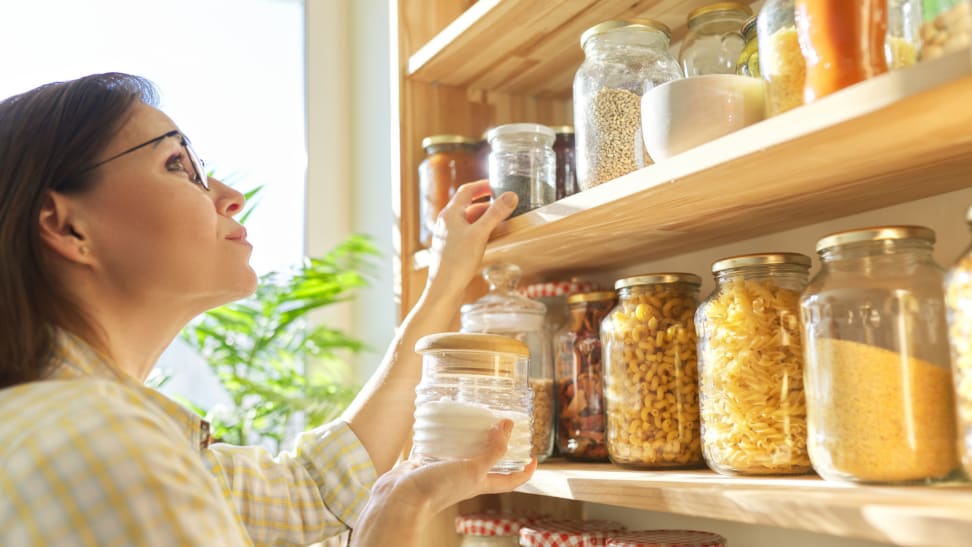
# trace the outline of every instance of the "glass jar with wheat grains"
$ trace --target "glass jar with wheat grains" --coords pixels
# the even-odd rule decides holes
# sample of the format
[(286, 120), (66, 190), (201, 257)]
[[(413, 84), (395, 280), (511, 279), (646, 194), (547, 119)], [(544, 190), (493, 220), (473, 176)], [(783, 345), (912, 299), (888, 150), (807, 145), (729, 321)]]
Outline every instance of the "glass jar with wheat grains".
[(943, 287), (945, 273), (932, 257), (935, 234), (931, 229), (919, 226), (881, 226), (831, 234), (816, 244), (822, 266), (801, 298), (806, 360), (805, 382), (808, 422), (808, 448), (814, 469), (826, 479), (871, 483), (925, 483), (947, 479), (958, 467), (955, 410)]
[(764, 253), (738, 256), (719, 260), (712, 265), (717, 287), (699, 308), (694, 318), (699, 340), (700, 396), (703, 454), (709, 467), (722, 474), (766, 475), (773, 474), (802, 474), (811, 470), (807, 446), (806, 402), (803, 386), (803, 349), (799, 299), (808, 282), (809, 257), (795, 253)]
[(602, 323), (601, 336), (605, 362), (605, 380), (608, 456), (614, 464), (635, 468), (685, 468), (701, 466), (702, 462), (699, 421), (698, 380), (696, 334), (693, 319), (698, 304), (699, 276), (686, 273), (655, 273), (617, 280), (615, 287), (619, 292), (619, 302)]

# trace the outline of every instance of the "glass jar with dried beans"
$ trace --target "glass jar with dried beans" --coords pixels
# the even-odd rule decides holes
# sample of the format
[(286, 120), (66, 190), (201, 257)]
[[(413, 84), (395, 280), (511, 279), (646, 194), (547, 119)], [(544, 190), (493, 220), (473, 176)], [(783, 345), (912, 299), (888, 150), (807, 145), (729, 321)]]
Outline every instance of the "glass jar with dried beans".
[(920, 35), (923, 46), (919, 57), (923, 60), (937, 58), (948, 52), (956, 51), (968, 48), (972, 37), (972, 0), (924, 0), (922, 14), (923, 22), (920, 29)]
[(577, 294), (567, 297), (570, 314), (568, 325), (558, 338), (556, 353), (557, 410), (558, 414), (557, 446), (560, 453), (570, 459), (586, 461), (607, 461), (605, 437), (604, 375), (600, 331), (601, 322), (615, 304), (616, 296), (612, 290)]
[[(958, 436), (959, 450), (966, 473), (972, 477), (972, 245), (969, 245), (950, 269), (946, 277), (945, 293), (947, 318), (949, 326), (949, 336), (954, 375), (959, 432)], [(972, 207), (966, 213), (966, 220), (972, 228)]]
[(421, 144), (427, 155), (419, 166), (420, 206), (419, 216), (420, 220), (419, 237), (421, 245), (428, 247), (431, 243), (434, 227), (438, 216), (460, 185), (481, 179), (481, 171), (477, 159), (477, 142), (473, 139), (459, 135), (437, 135), (424, 138)]
[(808, 423), (808, 449), (814, 469), (825, 479), (872, 483), (924, 483), (947, 479), (958, 466), (954, 398), (943, 290), (944, 272), (932, 258), (934, 231), (921, 226), (882, 226), (827, 235), (816, 244), (822, 267), (801, 298), (806, 360), (805, 383)]
[(601, 335), (604, 350), (607, 415), (607, 449), (611, 461), (621, 466), (637, 468), (684, 468), (701, 466), (702, 460), (700, 434), (696, 334), (693, 320), (698, 304), (699, 276), (686, 273), (655, 273), (617, 280), (615, 287), (619, 292), (618, 304), (602, 324)]
[(678, 63), (669, 51), (671, 33), (666, 25), (646, 18), (605, 22), (590, 28), (580, 37), (585, 59), (575, 74), (573, 92), (577, 177), (579, 188), (585, 190), (644, 167), (652, 162), (644, 149), (641, 131), (641, 96), (650, 88), (683, 76)]
[(764, 475), (805, 473), (811, 470), (807, 446), (806, 402), (803, 386), (803, 349), (799, 299), (807, 284), (810, 258), (798, 253), (769, 253), (738, 256), (719, 260), (712, 265), (717, 285), (713, 292), (700, 306), (694, 318), (699, 340), (700, 398), (703, 454), (709, 467), (722, 474)]

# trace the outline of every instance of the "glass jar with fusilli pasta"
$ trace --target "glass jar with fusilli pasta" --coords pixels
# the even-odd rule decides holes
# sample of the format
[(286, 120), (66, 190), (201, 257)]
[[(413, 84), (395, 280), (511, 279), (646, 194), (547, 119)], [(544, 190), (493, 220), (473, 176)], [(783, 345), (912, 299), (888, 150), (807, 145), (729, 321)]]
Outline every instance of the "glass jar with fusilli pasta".
[(812, 470), (807, 448), (806, 402), (803, 386), (803, 346), (800, 322), (800, 295), (807, 285), (811, 258), (798, 253), (768, 253), (737, 256), (719, 260), (711, 266), (717, 285), (713, 292), (699, 307), (694, 320), (699, 339), (700, 397), (703, 454), (709, 467), (722, 474), (764, 475), (805, 473)]
[(604, 354), (608, 457), (616, 464), (635, 468), (681, 468), (696, 467), (702, 464), (699, 419), (696, 334), (693, 319), (698, 304), (699, 276), (685, 273), (657, 273), (621, 279), (614, 284), (619, 293), (618, 303), (601, 325), (601, 339)]

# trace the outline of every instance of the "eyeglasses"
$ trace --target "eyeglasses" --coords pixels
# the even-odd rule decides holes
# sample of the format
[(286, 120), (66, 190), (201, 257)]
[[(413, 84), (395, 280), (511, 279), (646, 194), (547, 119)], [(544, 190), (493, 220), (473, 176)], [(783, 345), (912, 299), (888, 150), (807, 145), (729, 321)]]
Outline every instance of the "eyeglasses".
[(180, 139), (180, 143), (184, 148), (192, 166), (194, 173), (194, 177), (191, 181), (202, 186), (205, 190), (209, 191), (208, 177), (206, 175), (204, 168), (204, 163), (195, 152), (190, 143), (189, 139), (177, 130), (173, 130), (164, 134), (130, 148), (82, 170), (79, 174), (85, 173), (121, 157), (147, 146), (152, 145), (167, 138), (175, 137)]

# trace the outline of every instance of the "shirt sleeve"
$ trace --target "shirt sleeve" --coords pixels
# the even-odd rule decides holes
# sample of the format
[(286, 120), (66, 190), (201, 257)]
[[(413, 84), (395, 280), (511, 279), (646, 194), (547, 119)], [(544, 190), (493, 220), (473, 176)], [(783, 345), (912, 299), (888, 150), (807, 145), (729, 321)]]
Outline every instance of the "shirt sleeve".
[(122, 402), (117, 389), (77, 384), (99, 393), (77, 391), (77, 397), (93, 400), (81, 414), (37, 416), (45, 425), (15, 442), (17, 448), (6, 456), (9, 466), (0, 475), (0, 490), (7, 498), (0, 503), (0, 544), (12, 546), (27, 545), (92, 546), (122, 545), (157, 546), (239, 546), (252, 545), (232, 509), (220, 493), (219, 486), (195, 451), (172, 424), (145, 408)]
[(344, 421), (336, 421), (299, 435), (294, 452), (285, 452), (274, 458), (263, 448), (215, 444), (204, 451), (204, 459), (222, 487), (225, 495), (232, 500), (253, 542), (257, 545), (306, 545), (334, 536), (353, 526), (364, 506), (376, 477), (372, 461), (360, 441)]

